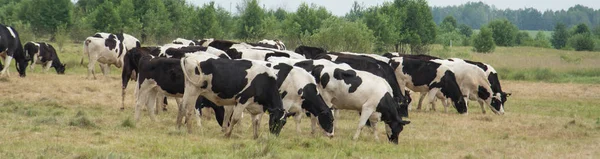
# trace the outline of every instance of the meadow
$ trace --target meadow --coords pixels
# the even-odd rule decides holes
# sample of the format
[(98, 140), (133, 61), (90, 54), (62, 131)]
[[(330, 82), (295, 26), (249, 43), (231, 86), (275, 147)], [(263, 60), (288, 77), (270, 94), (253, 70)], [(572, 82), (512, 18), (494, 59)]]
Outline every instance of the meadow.
[[(87, 68), (79, 65), (81, 54), (81, 44), (69, 44), (58, 54), (67, 65), (66, 75), (57, 75), (53, 69), (43, 74), (39, 66), (33, 71), (28, 70), (27, 78), (19, 78), (12, 64), (11, 77), (0, 79), (0, 158), (596, 158), (600, 157), (600, 75), (596, 74), (600, 69), (600, 54), (596, 52), (576, 52), (525, 47), (497, 48), (495, 54), (473, 54), (468, 47), (455, 47), (447, 49), (435, 46), (431, 54), (444, 57), (459, 57), (489, 63), (499, 71), (504, 90), (513, 93), (505, 107), (506, 115), (493, 115), (488, 107), (488, 114), (482, 114), (478, 104), (471, 102), (468, 115), (459, 115), (451, 108), (447, 113), (438, 105), (438, 111), (422, 110), (411, 110), (409, 119), (412, 123), (406, 126), (400, 136), (398, 145), (388, 143), (384, 133), (377, 134), (381, 140), (374, 140), (371, 128), (365, 128), (357, 142), (351, 139), (358, 123), (358, 113), (354, 111), (343, 111), (337, 122), (335, 137), (330, 139), (321, 134), (310, 134), (310, 121), (305, 117), (301, 124), (303, 132), (299, 134), (295, 132), (295, 122), (289, 119), (280, 136), (270, 135), (267, 130), (267, 118), (263, 117), (260, 138), (252, 139), (249, 115), (245, 116), (241, 124), (237, 126), (231, 138), (225, 138), (212, 116), (203, 118), (201, 127), (195, 127), (193, 134), (188, 134), (184, 128), (178, 129), (175, 124), (176, 108), (174, 100), (170, 100), (169, 110), (158, 114), (158, 121), (152, 123), (146, 111), (138, 122), (133, 121), (133, 109), (134, 103), (132, 82), (127, 90), (126, 109), (120, 111), (120, 71), (113, 67), (109, 76), (102, 76), (98, 67), (98, 80), (86, 79)], [(523, 80), (512, 76), (519, 73), (524, 75)], [(378, 123), (378, 130), (384, 130), (383, 123)], [(413, 94), (413, 99), (417, 99), (417, 94)]]

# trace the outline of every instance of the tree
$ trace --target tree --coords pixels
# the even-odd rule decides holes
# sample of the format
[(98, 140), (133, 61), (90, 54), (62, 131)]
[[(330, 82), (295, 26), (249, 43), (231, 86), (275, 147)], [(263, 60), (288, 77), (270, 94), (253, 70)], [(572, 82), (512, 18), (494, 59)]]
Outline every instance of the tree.
[(568, 45), (573, 48), (577, 51), (593, 51), (595, 46), (594, 41), (591, 36), (590, 34), (577, 34), (568, 39)]
[(169, 37), (169, 36), (172, 29), (173, 25), (169, 18), (169, 14), (164, 4), (161, 0), (148, 0), (143, 4), (148, 6), (144, 15), (140, 18), (143, 24), (142, 33), (142, 41), (146, 41), (145, 37), (151, 38), (150, 41), (154, 40), (155, 44), (160, 44), (165, 42), (173, 38)]
[(353, 22), (347, 21), (341, 18), (331, 17), (323, 22), (322, 26), (318, 30), (315, 34), (310, 37), (312, 46), (322, 47), (327, 50), (338, 51), (364, 52), (367, 53), (372, 51), (372, 45), (375, 38), (372, 31), (363, 23), (359, 21)]
[(30, 24), (34, 28), (39, 30), (41, 32), (49, 32), (53, 33), (56, 29), (57, 26), (64, 24), (71, 25), (71, 11), (73, 8), (73, 3), (69, 0), (27, 0), (20, 3), (22, 4), (21, 13), (19, 13), (19, 18)]
[(522, 31), (517, 34), (515, 40), (515, 44), (519, 46), (531, 46), (533, 41), (533, 40), (529, 34), (528, 32)]
[(354, 2), (351, 9), (344, 17), (350, 21), (356, 21), (363, 17), (364, 13), (364, 7), (356, 1), (354, 1)]
[(259, 5), (257, 0), (244, 0), (241, 6), (237, 6), (242, 10), (240, 18), (240, 22), (238, 30), (238, 37), (245, 40), (252, 39), (256, 39), (260, 38), (264, 36), (264, 32), (261, 28), (262, 21), (265, 14), (263, 10)]
[(493, 38), (493, 34), (492, 30), (486, 27), (482, 27), (479, 33), (474, 36), (473, 44), (473, 48), (475, 52), (485, 53), (488, 52), (493, 52), (495, 48), (494, 40)]
[(555, 26), (554, 31), (552, 35), (552, 39), (551, 42), (553, 47), (557, 49), (561, 49), (565, 47), (567, 43), (567, 41), (569, 37), (569, 33), (567, 32), (566, 25), (562, 23), (557, 23)]
[(462, 24), (458, 26), (460, 27), (458, 28), (461, 34), (465, 35), (467, 37), (471, 37), (471, 36), (473, 33), (472, 29), (468, 25)]
[(574, 27), (574, 29), (572, 35), (579, 34), (589, 34), (591, 33), (589, 28), (586, 24), (582, 23)]
[(504, 20), (495, 20), (489, 23), (488, 26), (492, 31), (493, 33), (493, 38), (496, 45), (501, 46), (514, 46), (515, 44), (515, 38), (518, 32), (518, 28), (516, 26), (506, 19), (502, 19)]
[(550, 48), (551, 46), (550, 42), (546, 36), (542, 31), (538, 31), (538, 33), (536, 35), (534, 41), (535, 39), (534, 47)]
[(455, 31), (457, 27), (457, 23), (455, 18), (452, 16), (447, 16), (442, 22), (440, 25), (440, 30), (442, 33), (446, 33), (450, 32)]
[(120, 31), (122, 25), (120, 16), (119, 15), (115, 9), (114, 4), (110, 1), (106, 1), (99, 6), (89, 15), (91, 20), (92, 27), (97, 31), (115, 33)]
[(415, 53), (420, 54), (424, 53), (428, 51), (426, 46), (435, 42), (436, 38), (436, 32), (437, 30), (436, 25), (433, 19), (431, 11), (426, 0), (395, 0), (394, 3), (395, 6), (400, 9), (405, 9), (406, 13), (406, 18), (403, 26), (401, 30), (400, 34), (405, 34), (400, 41), (405, 44), (409, 44), (411, 52)]

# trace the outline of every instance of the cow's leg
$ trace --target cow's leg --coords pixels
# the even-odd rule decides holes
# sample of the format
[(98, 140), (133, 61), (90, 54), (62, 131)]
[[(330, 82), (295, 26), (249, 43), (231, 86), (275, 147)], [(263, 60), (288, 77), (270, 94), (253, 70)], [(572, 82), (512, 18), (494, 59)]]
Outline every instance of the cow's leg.
[(156, 112), (157, 96), (158, 92), (156, 90), (152, 89), (148, 94), (149, 94), (149, 99), (151, 99), (152, 100), (148, 100), (148, 104), (145, 106), (147, 106), (148, 112), (152, 121), (155, 122), (156, 122)]
[(259, 137), (259, 132), (260, 120), (261, 118), (263, 113), (258, 113), (260, 114), (251, 114), (252, 119), (253, 133), (253, 138), (256, 139)]
[(379, 138), (377, 128), (377, 122), (378, 124), (380, 117), (381, 119), (381, 114), (377, 112), (374, 112), (370, 117), (369, 121), (371, 125), (371, 127), (373, 130), (374, 135), (375, 139), (375, 140), (379, 140)]
[(232, 105), (226, 105), (228, 106), (224, 106), (224, 116), (222, 128), (222, 132), (226, 132), (230, 125), (230, 121), (233, 114), (234, 108), (236, 106)]
[(95, 69), (95, 65), (97, 61), (98, 58), (97, 55), (90, 55), (89, 57), (88, 70), (88, 74), (87, 78), (89, 79), (90, 73), (93, 77), (93, 79), (96, 79), (94, 69)]
[(423, 99), (424, 99), (427, 94), (426, 92), (421, 92), (420, 95), (419, 102), (418, 103), (417, 110), (421, 110), (422, 106)]
[(52, 61), (53, 62), (51, 59), (50, 61), (46, 62), (44, 69), (44, 73), (48, 72), (52, 65)]
[(108, 76), (106, 75), (110, 72), (108, 72), (109, 68), (109, 65), (107, 64), (99, 63), (101, 70), (104, 76)]
[(436, 111), (435, 110), (435, 104), (434, 106), (435, 102), (437, 93), (439, 90), (439, 88), (435, 88), (431, 89), (429, 90), (431, 91), (427, 92), (427, 98), (432, 106), (432, 110)]
[(477, 102), (479, 103), (482, 110), (482, 113), (485, 114), (486, 114), (486, 111), (484, 105), (484, 101), (480, 99), (478, 99)]
[(148, 100), (156, 100), (150, 96), (150, 92), (151, 88), (149, 82), (146, 82), (145, 80), (145, 82), (141, 84), (137, 94), (138, 96), (136, 101), (136, 105), (134, 117), (136, 122), (139, 121), (141, 110), (143, 106), (148, 104)]
[[(5, 74), (8, 77), (10, 77), (9, 69), (10, 65), (10, 63), (12, 60), (12, 56), (4, 55), (6, 56), (2, 59), (4, 59), (4, 63), (5, 67), (0, 72), (0, 77), (4, 76)], [(1, 54), (9, 54), (6, 52), (4, 53), (0, 53)]]
[(302, 115), (304, 115), (304, 113), (300, 113), (304, 111), (302, 111), (297, 113), (296, 113), (294, 117), (294, 118), (296, 122), (296, 130), (299, 135), (301, 133), (301, 129), (300, 127)]
[(363, 105), (357, 129), (353, 137), (353, 140), (357, 140), (360, 135), (362, 129), (365, 125), (368, 120), (375, 110), (375, 104), (371, 102), (367, 102), (367, 103)]
[(38, 61), (37, 55), (40, 53), (37, 53), (33, 55), (34, 56), (30, 58), (34, 58), (32, 60), (32, 62), (30, 66), (31, 72), (33, 72), (35, 64), (36, 65)]
[(162, 108), (163, 111), (167, 111), (168, 101), (167, 103), (167, 98), (165, 95), (163, 98), (162, 104), (163, 108), (162, 106), (163, 110)]
[(242, 113), (245, 109), (249, 103), (243, 104), (239, 104), (239, 103), (234, 107), (233, 111), (233, 115), (232, 113), (230, 124), (225, 134), (226, 137), (230, 137), (232, 132), (232, 130), (237, 123), (237, 121), (238, 123), (242, 116)]
[[(157, 106), (160, 102), (161, 103), (163, 98), (158, 98), (160, 97), (164, 97), (164, 95), (161, 95), (157, 94), (154, 99), (154, 101), (156, 104)], [(158, 114), (159, 113), (159, 109), (154, 109), (154, 114)]]
[(194, 112), (195, 107), (195, 103), (197, 99), (200, 94), (196, 87), (193, 85), (186, 82), (186, 85), (189, 85), (189, 87), (185, 87), (184, 92), (185, 92), (182, 99), (183, 103), (179, 106), (178, 115), (176, 121), (178, 128), (180, 128), (182, 124), (183, 117), (185, 116), (185, 122), (187, 123), (188, 131), (190, 134), (192, 132), (191, 127), (192, 127), (191, 122), (193, 120), (190, 120), (191, 116), (195, 111)]

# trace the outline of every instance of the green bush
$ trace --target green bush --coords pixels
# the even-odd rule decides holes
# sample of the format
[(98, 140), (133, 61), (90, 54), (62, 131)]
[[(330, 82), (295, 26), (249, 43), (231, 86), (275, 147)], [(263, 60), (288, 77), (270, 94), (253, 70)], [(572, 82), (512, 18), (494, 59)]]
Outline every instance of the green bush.
[(591, 35), (587, 34), (577, 34), (568, 39), (568, 45), (573, 48), (577, 51), (593, 51), (595, 47), (594, 40), (593, 40)]
[(489, 28), (485, 27), (482, 27), (479, 33), (475, 35), (475, 36), (473, 40), (473, 47), (475, 52), (485, 53), (489, 52), (493, 52), (495, 49), (495, 45), (494, 40), (492, 37), (493, 33), (492, 32)]

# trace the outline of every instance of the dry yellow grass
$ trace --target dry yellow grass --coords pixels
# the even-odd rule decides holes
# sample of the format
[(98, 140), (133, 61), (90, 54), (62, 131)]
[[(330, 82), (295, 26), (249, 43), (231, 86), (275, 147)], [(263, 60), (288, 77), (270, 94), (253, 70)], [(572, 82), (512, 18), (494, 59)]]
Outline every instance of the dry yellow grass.
[[(600, 85), (580, 84), (558, 84), (527, 82), (503, 81), (504, 89), (514, 92), (507, 105), (507, 115), (482, 114), (477, 105), (471, 105), (469, 115), (457, 115), (453, 109), (450, 113), (425, 111), (411, 111), (410, 123), (401, 134), (399, 146), (386, 143), (384, 133), (378, 134), (381, 140), (374, 142), (371, 129), (365, 128), (359, 141), (350, 140), (357, 124), (358, 114), (351, 111), (343, 112), (336, 130), (336, 136), (331, 139), (318, 135), (309, 135), (309, 119), (304, 119), (302, 124), (303, 134), (297, 134), (294, 129), (295, 123), (290, 119), (279, 137), (270, 136), (266, 130), (267, 118), (263, 118), (260, 139), (253, 140), (247, 115), (231, 139), (224, 138), (215, 120), (203, 120), (203, 126), (191, 135), (175, 127), (175, 107), (172, 101), (168, 112), (159, 114), (157, 123), (152, 123), (146, 113), (133, 128), (121, 125), (133, 116), (133, 106), (132, 86), (128, 90), (127, 103), (129, 107), (124, 111), (120, 111), (120, 85), (117, 74), (97, 80), (86, 80), (84, 75), (72, 74), (63, 75), (34, 73), (25, 78), (13, 77), (0, 80), (0, 148), (0, 158), (130, 158), (178, 158), (195, 156), (205, 158), (398, 158), (596, 158), (600, 156), (600, 99)], [(70, 123), (79, 119), (76, 114), (82, 110), (83, 116), (91, 122), (93, 126), (78, 126)], [(377, 125), (383, 131), (383, 122)]]

